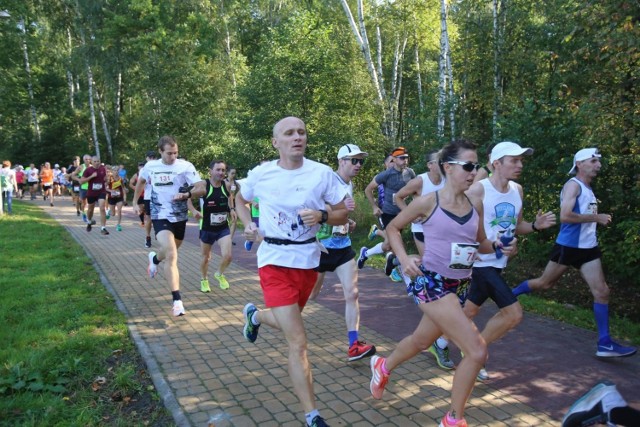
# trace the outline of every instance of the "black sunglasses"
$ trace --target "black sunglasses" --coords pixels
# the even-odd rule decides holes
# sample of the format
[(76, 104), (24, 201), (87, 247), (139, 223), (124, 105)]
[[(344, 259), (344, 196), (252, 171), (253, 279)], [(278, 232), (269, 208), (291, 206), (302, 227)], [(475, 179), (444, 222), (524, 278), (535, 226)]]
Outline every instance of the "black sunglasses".
[(457, 164), (462, 166), (463, 170), (467, 172), (471, 172), (475, 169), (477, 171), (483, 166), (478, 163), (469, 162), (455, 161), (448, 161), (445, 163), (453, 164)]
[(348, 161), (350, 160), (352, 165), (356, 165), (358, 164), (363, 165), (365, 161), (365, 158), (357, 159), (359, 158), (343, 158), (343, 160)]

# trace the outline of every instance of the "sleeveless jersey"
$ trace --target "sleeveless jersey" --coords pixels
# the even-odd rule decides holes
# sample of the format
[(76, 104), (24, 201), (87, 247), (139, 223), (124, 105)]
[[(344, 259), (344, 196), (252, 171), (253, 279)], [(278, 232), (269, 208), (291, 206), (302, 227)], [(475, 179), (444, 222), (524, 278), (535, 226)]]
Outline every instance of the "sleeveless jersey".
[(426, 269), (452, 279), (461, 279), (470, 277), (474, 259), (477, 252), (477, 244), (476, 240), (479, 222), (479, 214), (469, 202), (470, 212), (464, 217), (458, 217), (442, 209), (439, 204), (438, 193), (436, 191), (436, 207), (427, 220), (422, 224), (425, 237), (430, 242), (425, 247), (425, 251), (422, 260), (422, 264)]
[(228, 227), (227, 217), (230, 212), (228, 202), (228, 193), (224, 181), (219, 188), (212, 185), (209, 179), (206, 179), (206, 196), (200, 198), (200, 211), (202, 215), (200, 222), (200, 230), (216, 232), (224, 229)]
[[(583, 249), (589, 249), (598, 246), (596, 233), (597, 225), (595, 221), (586, 223), (561, 223), (559, 235), (556, 240), (558, 244), (569, 247)], [(572, 211), (579, 214), (598, 214), (598, 208), (597, 200), (591, 188), (583, 183), (578, 178), (574, 177), (569, 180), (578, 183), (580, 187), (580, 191)], [(563, 195), (561, 191), (560, 198), (561, 204)]]
[[(478, 181), (484, 188), (483, 206), (484, 210), (484, 227), (487, 238), (493, 241), (497, 240), (506, 230), (510, 228), (514, 235), (518, 217), (522, 209), (522, 201), (519, 193), (517, 184), (510, 180), (508, 184), (508, 189), (506, 193), (501, 193), (496, 189), (488, 178)], [(505, 268), (507, 264), (508, 258), (506, 255), (498, 259), (495, 252), (486, 254), (479, 254), (480, 259), (474, 263), (474, 267), (488, 267)]]
[[(420, 196), (424, 196), (425, 195), (443, 188), (446, 182), (446, 178), (442, 177), (440, 184), (435, 185), (429, 178), (428, 172), (418, 175), (418, 176), (422, 178), (422, 188)], [(411, 228), (411, 232), (415, 233), (416, 232), (421, 232), (423, 231), (421, 223), (413, 223), (412, 221)]]

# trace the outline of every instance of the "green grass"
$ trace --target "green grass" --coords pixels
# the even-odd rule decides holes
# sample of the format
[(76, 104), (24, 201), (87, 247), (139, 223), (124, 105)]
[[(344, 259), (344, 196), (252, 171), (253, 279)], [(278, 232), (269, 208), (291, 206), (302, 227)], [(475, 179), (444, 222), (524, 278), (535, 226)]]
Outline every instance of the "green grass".
[[(171, 425), (171, 419), (161, 405), (139, 355), (129, 336), (124, 317), (116, 308), (114, 299), (101, 284), (91, 262), (80, 247), (62, 227), (36, 207), (25, 203), (14, 202), (14, 215), (0, 217), (0, 255), (0, 287), (2, 291), (0, 343), (0, 425), (22, 426)], [(146, 402), (142, 409), (139, 402)]]

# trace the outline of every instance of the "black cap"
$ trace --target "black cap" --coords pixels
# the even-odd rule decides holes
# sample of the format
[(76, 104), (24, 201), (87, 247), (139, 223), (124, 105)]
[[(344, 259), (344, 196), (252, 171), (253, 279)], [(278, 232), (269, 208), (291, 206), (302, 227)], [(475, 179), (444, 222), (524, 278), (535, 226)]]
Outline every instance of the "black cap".
[(142, 162), (138, 162), (138, 166), (145, 166), (146, 162), (144, 161), (140, 161)]
[(147, 151), (146, 156), (148, 158), (157, 158), (157, 152), (153, 151)]

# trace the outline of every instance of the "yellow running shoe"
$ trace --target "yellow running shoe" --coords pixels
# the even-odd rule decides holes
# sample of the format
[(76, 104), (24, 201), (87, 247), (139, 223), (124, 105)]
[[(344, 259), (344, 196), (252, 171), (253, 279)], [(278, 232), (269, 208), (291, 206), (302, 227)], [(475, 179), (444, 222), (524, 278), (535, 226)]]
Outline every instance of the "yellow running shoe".
[(229, 284), (224, 274), (216, 272), (214, 275), (215, 278), (219, 283), (220, 288), (224, 290), (228, 289), (230, 285)]
[(209, 281), (206, 279), (202, 280), (201, 281), (201, 292), (206, 293), (211, 292)]

